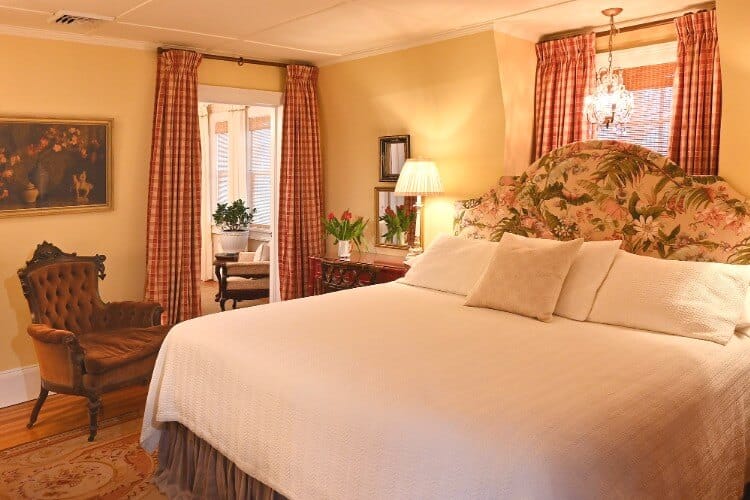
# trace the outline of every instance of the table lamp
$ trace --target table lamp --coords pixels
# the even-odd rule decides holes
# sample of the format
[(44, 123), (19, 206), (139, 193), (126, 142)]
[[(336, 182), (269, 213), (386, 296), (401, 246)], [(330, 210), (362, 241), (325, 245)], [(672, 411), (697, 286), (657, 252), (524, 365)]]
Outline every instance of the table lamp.
[(443, 193), (443, 186), (435, 163), (431, 160), (413, 159), (407, 159), (402, 168), (394, 192), (395, 195), (406, 196), (416, 196), (416, 202), (414, 206), (417, 215), (415, 222), (416, 228), (420, 228), (419, 240), (415, 237), (405, 259), (413, 257), (422, 253), (421, 238), (422, 196), (427, 195)]

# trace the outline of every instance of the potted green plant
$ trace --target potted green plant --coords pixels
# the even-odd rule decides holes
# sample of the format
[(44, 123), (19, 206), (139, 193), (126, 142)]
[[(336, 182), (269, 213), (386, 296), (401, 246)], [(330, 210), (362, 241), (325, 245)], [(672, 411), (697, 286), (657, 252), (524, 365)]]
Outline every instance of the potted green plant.
[(249, 225), (252, 221), (256, 209), (247, 207), (242, 199), (238, 199), (230, 204), (226, 203), (219, 203), (213, 217), (215, 224), (221, 228), (220, 239), (222, 249), (226, 252), (233, 253), (247, 250), (249, 234)]
[(346, 259), (350, 258), (352, 245), (353, 243), (359, 251), (361, 248), (365, 227), (369, 221), (364, 221), (362, 217), (358, 217), (356, 220), (352, 221), (353, 217), (351, 212), (347, 209), (342, 215), (339, 220), (332, 211), (323, 221), (325, 232), (333, 236), (338, 247), (338, 254), (339, 258)]

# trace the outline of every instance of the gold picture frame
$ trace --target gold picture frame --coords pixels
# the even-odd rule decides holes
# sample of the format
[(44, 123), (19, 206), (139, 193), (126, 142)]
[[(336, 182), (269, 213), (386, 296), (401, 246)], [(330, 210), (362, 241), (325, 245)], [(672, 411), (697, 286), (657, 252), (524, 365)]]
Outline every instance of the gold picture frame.
[(113, 119), (0, 117), (0, 217), (105, 211), (113, 209), (113, 160), (112, 137)]
[(374, 197), (375, 247), (398, 249), (406, 250), (412, 246), (414, 241), (418, 240), (421, 247), (423, 244), (423, 236), (424, 232), (423, 217), (412, 222), (411, 229), (407, 231), (402, 240), (397, 235), (390, 238), (384, 236), (390, 232), (387, 223), (380, 220), (385, 211), (385, 207), (389, 207), (395, 211), (399, 205), (412, 205), (416, 201), (416, 197), (406, 197), (394, 194), (394, 187), (384, 187), (380, 186), (374, 188)]

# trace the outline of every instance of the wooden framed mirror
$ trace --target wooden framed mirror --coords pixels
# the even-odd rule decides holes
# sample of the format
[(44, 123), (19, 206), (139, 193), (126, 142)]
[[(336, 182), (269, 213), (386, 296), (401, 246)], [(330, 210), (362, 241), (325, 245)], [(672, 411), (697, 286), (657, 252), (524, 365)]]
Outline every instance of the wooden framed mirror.
[(395, 195), (393, 187), (376, 187), (374, 191), (376, 232), (375, 237), (375, 246), (388, 248), (407, 249), (417, 240), (422, 245), (422, 225), (417, 223), (416, 211), (414, 207), (416, 196), (409, 196)]
[(410, 135), (396, 135), (394, 136), (384, 136), (379, 138), (380, 164), (380, 182), (396, 182), (398, 178), (404, 163), (410, 156)]

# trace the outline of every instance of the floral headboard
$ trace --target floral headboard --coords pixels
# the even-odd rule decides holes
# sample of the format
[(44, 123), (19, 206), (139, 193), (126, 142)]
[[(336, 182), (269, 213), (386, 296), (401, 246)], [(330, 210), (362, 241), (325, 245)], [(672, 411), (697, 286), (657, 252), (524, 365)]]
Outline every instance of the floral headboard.
[(675, 259), (750, 264), (750, 203), (721, 178), (713, 176), (691, 177), (669, 159), (640, 146), (613, 141), (590, 141), (570, 144), (540, 158), (518, 177), (503, 177), (495, 187), (479, 198), (456, 202), (455, 235), (471, 238), (499, 240), (505, 231), (526, 236), (563, 240), (577, 238), (588, 240), (624, 239), (623, 248), (633, 253)]

